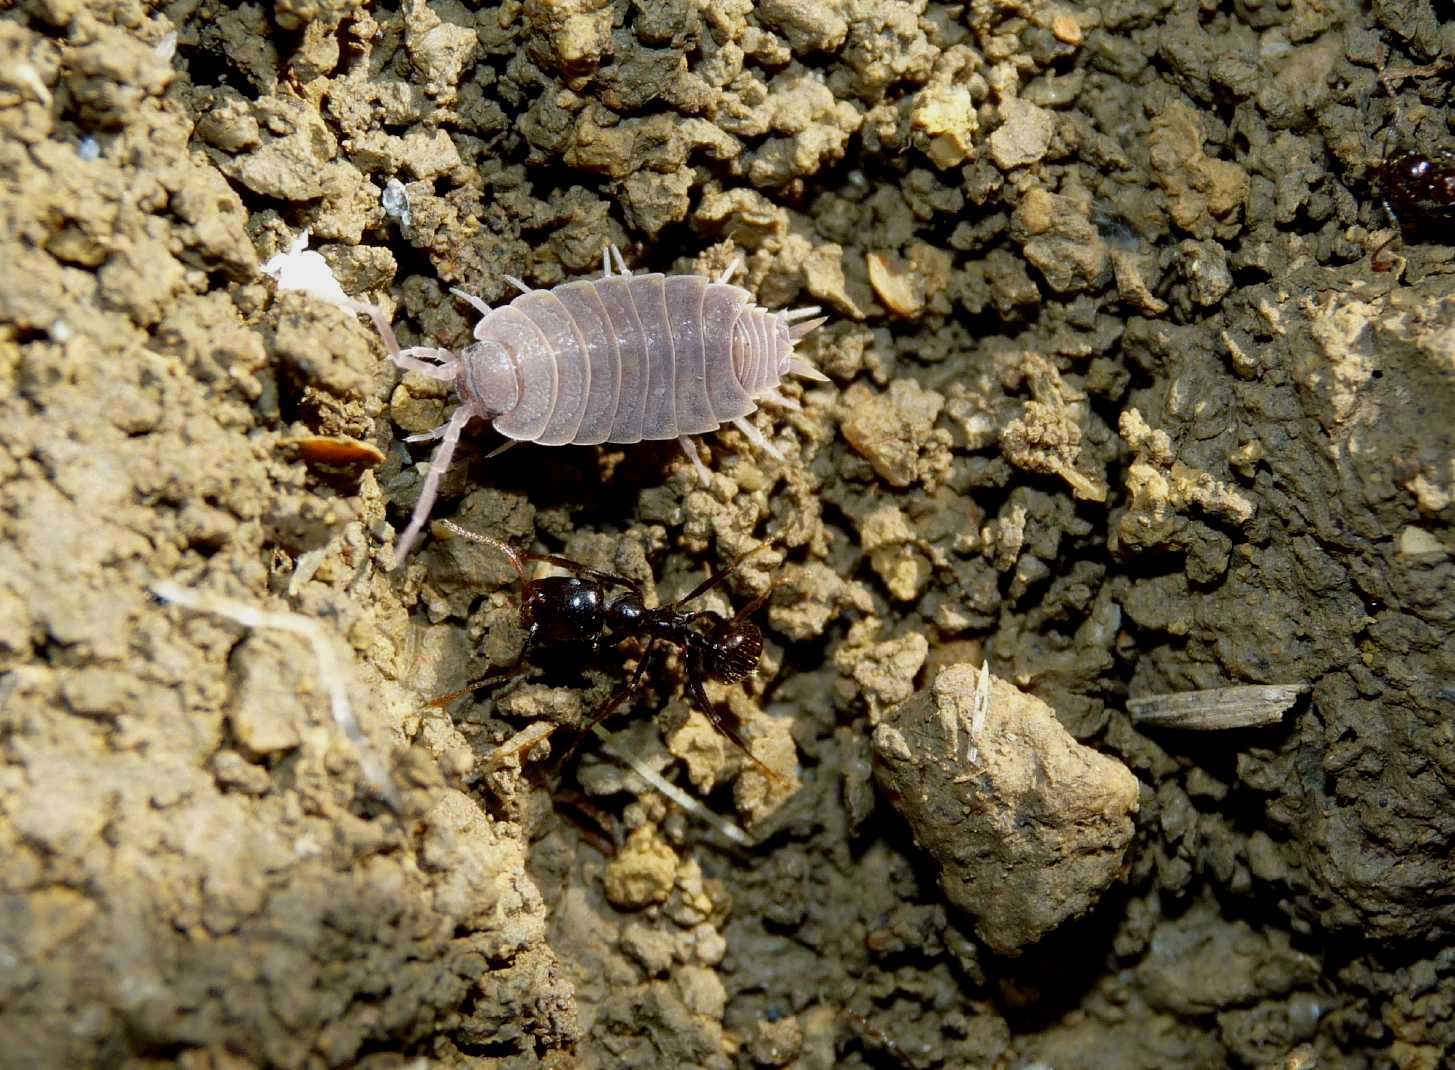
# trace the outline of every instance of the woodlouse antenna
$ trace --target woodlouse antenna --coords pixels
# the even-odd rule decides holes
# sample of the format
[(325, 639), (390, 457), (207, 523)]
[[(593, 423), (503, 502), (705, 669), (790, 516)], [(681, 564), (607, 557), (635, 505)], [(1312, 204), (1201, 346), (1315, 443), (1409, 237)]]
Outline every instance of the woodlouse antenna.
[(411, 347), (391, 355), (391, 360), (399, 368), (419, 373), (433, 379), (444, 381), (454, 381), (459, 371), (459, 362), (456, 354), (449, 350), (432, 347)]

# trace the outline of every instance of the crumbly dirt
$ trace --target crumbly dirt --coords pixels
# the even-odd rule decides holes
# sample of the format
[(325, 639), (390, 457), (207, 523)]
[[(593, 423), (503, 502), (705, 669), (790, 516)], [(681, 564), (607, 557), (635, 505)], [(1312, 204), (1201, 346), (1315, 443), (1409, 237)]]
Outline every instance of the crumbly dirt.
[[(1455, 1049), (1455, 720), (1455, 248), (1436, 211), (1373, 259), (1392, 231), (1376, 183), (1382, 157), (1449, 150), (1455, 27), (1429, 3), (1068, 4), (1057, 0), (563, 0), (226, 3), (28, 0), (0, 12), (0, 1066), (995, 1067), (1431, 1067)], [(683, 699), (675, 657), (611, 723), (613, 742), (751, 836), (747, 848), (654, 790), (592, 738), (567, 774), (550, 759), (636, 662), (632, 647), (437, 707), (428, 702), (513, 659), (521, 641), (513, 573), (486, 546), (429, 538), (400, 571), (386, 570), (431, 448), (403, 440), (438, 425), (453, 403), (442, 385), (392, 369), (368, 323), (303, 293), (279, 293), (259, 267), (307, 229), (347, 294), (384, 305), (406, 344), (462, 345), (474, 316), (449, 288), (507, 301), (509, 273), (543, 288), (597, 271), (607, 241), (647, 270), (713, 273), (742, 256), (746, 283), (768, 308), (821, 304), (832, 318), (800, 347), (833, 381), (789, 385), (802, 410), (754, 416), (786, 464), (729, 430), (707, 438), (714, 476), (702, 487), (674, 446), (520, 449), (486, 460), (497, 439), (478, 427), (443, 485), (439, 516), (642, 581), (665, 602), (771, 537), (704, 605), (725, 612), (767, 590), (764, 663), (745, 685), (709, 688), (791, 792), (714, 734)], [(1114, 879), (997, 951), (976, 935), (977, 902), (949, 902), (938, 883), (956, 815), (936, 809), (923, 850), (873, 775), (872, 734), (933, 693), (937, 672), (988, 660), (997, 684), (1047, 704), (1068, 734), (1138, 780), (1136, 827)], [(1249, 684), (1307, 687), (1279, 724), (1217, 733), (1133, 725), (1126, 698)], [(150, 598), (159, 579), (310, 620), (337, 649), (365, 750), (330, 718), (329, 677), (304, 639)], [(388, 756), (392, 807), (365, 776), (367, 752)], [(1087, 851), (1121, 857), (1125, 833), (1110, 827)]]

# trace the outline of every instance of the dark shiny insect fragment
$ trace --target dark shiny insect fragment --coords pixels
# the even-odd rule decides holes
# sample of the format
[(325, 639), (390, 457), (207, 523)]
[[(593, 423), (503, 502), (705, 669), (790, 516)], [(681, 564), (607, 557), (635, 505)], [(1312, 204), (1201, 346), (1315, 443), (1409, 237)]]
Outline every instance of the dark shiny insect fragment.
[[(1373, 184), (1396, 233), (1377, 248), (1371, 257), (1371, 266), (1378, 271), (1388, 270), (1389, 264), (1381, 261), (1381, 256), (1390, 245), (1404, 237), (1422, 240), (1447, 238), (1455, 228), (1455, 152), (1443, 150), (1432, 155), (1405, 153), (1392, 157), (1385, 153), (1373, 172)], [(1387, 96), (1398, 107), (1395, 85), (1406, 78), (1435, 76), (1449, 70), (1453, 61), (1447, 57), (1426, 66), (1393, 71), (1383, 69), (1385, 50), (1381, 44), (1379, 51), (1381, 69), (1379, 80)]]
[(1455, 229), (1455, 152), (1444, 151), (1433, 157), (1416, 154), (1404, 154), (1381, 161), (1375, 172), (1375, 179), (1384, 208), (1397, 232), (1376, 250), (1372, 259), (1378, 268), (1381, 253), (1400, 236), (1417, 231), (1447, 231)]
[[(780, 782), (783, 778), (752, 754), (730, 714), (717, 710), (708, 699), (702, 684), (707, 678), (733, 684), (755, 672), (762, 654), (763, 635), (749, 617), (763, 605), (772, 589), (764, 592), (730, 618), (711, 610), (693, 610), (685, 607), (721, 582), (762, 545), (736, 559), (728, 569), (710, 576), (681, 599), (657, 608), (646, 607), (640, 585), (634, 579), (597, 570), (570, 559), (552, 554), (522, 553), (494, 538), (443, 520), (443, 526), (458, 536), (492, 547), (509, 560), (521, 582), (521, 620), (526, 630), (526, 640), (512, 665), (484, 676), (462, 689), (434, 701), (439, 706), (465, 694), (527, 672), (531, 653), (548, 649), (577, 649), (586, 656), (634, 637), (646, 642), (632, 677), (590, 716), (582, 732), (582, 738), (641, 689), (660, 643), (676, 646), (683, 652), (686, 694), (693, 707), (767, 775)], [(570, 571), (572, 575), (530, 579), (525, 566), (527, 561), (543, 561)]]

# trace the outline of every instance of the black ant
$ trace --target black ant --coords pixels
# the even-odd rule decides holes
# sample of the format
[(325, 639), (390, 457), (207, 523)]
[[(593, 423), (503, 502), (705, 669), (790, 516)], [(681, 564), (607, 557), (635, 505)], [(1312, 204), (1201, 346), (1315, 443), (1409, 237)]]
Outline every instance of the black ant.
[[(1386, 154), (1374, 168), (1373, 181), (1395, 233), (1378, 247), (1371, 256), (1371, 267), (1378, 272), (1389, 269), (1381, 260), (1381, 253), (1402, 237), (1407, 227), (1447, 228), (1455, 223), (1455, 152), (1444, 150), (1432, 157), (1416, 153), (1405, 153), (1391, 158)], [(1410, 77), (1419, 77), (1439, 74), (1450, 66), (1450, 61), (1444, 60), (1430, 65), (1391, 72), (1380, 70), (1379, 81), (1392, 102), (1397, 100), (1391, 82)]]
[[(684, 607), (726, 579), (746, 559), (766, 546), (759, 546), (738, 557), (726, 570), (712, 575), (679, 600), (654, 609), (646, 608), (640, 584), (627, 577), (604, 572), (558, 555), (519, 552), (498, 539), (465, 529), (446, 519), (441, 525), (461, 537), (494, 548), (511, 563), (521, 582), (520, 616), (527, 638), (512, 665), (490, 673), (431, 703), (440, 706), (486, 685), (499, 683), (527, 670), (526, 661), (534, 650), (545, 647), (576, 648), (589, 655), (633, 637), (646, 638), (646, 646), (629, 681), (591, 715), (577, 742), (639, 690), (660, 641), (682, 649), (685, 666), (685, 689), (690, 702), (723, 735), (769, 776), (781, 783), (783, 778), (753, 755), (735, 726), (709, 702), (702, 684), (706, 678), (734, 684), (756, 671), (764, 643), (760, 629), (747, 618), (762, 606), (771, 592), (771, 587), (730, 618), (711, 610), (691, 610)], [(570, 571), (572, 575), (530, 579), (525, 566), (530, 561), (546, 562)]]

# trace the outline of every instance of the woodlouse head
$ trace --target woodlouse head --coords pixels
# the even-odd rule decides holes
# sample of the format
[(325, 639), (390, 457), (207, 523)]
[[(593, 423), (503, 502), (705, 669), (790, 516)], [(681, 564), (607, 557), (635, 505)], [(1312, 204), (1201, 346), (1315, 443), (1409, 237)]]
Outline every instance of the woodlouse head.
[(471, 404), (478, 415), (488, 418), (513, 411), (520, 399), (522, 391), (517, 362), (505, 346), (493, 340), (474, 341), (461, 352), (458, 359), (462, 367), (457, 383), (462, 398)]

